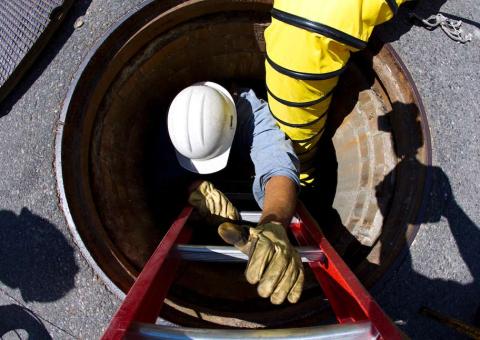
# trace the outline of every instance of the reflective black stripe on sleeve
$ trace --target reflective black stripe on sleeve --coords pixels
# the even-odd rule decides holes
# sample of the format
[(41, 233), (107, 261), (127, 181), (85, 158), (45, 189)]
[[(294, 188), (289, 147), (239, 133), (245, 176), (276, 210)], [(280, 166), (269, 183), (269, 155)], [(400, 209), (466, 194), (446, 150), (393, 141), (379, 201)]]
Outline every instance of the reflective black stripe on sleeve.
[(395, 0), (386, 0), (386, 1), (388, 5), (392, 11), (395, 16), (398, 10), (398, 5)]
[(329, 92), (323, 96), (316, 100), (308, 102), (291, 102), (280, 98), (273, 94), (267, 86), (267, 92), (277, 101), (284, 105), (291, 107), (298, 107), (296, 108), (303, 107), (309, 107), (320, 103), (325, 100), (332, 95), (333, 89)]
[(357, 49), (364, 49), (368, 44), (364, 41), (339, 30), (329, 26), (316, 22), (295, 15), (273, 8), (271, 12), (272, 17), (278, 20), (291, 25), (316, 33), (320, 34), (327, 37), (335, 40), (339, 42)]
[[(300, 171), (302, 173), (307, 173), (311, 171), (312, 172), (316, 170), (315, 166), (314, 165), (310, 165), (306, 168), (301, 168)], [(312, 161), (308, 161), (311, 163), (312, 163)], [(309, 177), (305, 178), (305, 179), (309, 179), (307, 178)]]
[(285, 75), (295, 79), (302, 80), (325, 80), (333, 78), (340, 75), (347, 68), (344, 66), (338, 70), (332, 71), (333, 72), (314, 74), (316, 73), (307, 73), (290, 70), (279, 65), (272, 60), (267, 53), (266, 59), (270, 66), (278, 72)]
[(317, 118), (316, 118), (310, 122), (298, 124), (290, 123), (284, 121), (280, 119), (276, 116), (275, 115), (269, 106), (270, 111), (274, 119), (283, 125), (287, 125), (286, 126), (299, 128), (306, 127), (312, 125), (316, 123), (326, 116), (328, 112), (328, 110), (327, 110)]
[[(305, 155), (310, 152), (317, 152), (318, 148), (317, 149), (317, 145), (320, 141), (320, 139), (313, 143), (312, 143), (308, 149), (309, 150), (307, 150), (300, 152), (295, 151), (295, 153), (298, 157), (299, 158), (304, 155)], [(293, 147), (295, 148), (295, 144)], [(300, 161), (301, 163), (301, 160)]]
[(309, 142), (313, 140), (321, 134), (323, 133), (325, 129), (325, 124), (314, 136), (301, 140), (296, 140), (292, 139), (290, 140), (294, 143), (302, 143)]
[(316, 152), (317, 148), (316, 150), (316, 147), (312, 148), (311, 148), (305, 151), (297, 153), (296, 151), (296, 155), (299, 157), (300, 157), (308, 154), (312, 152)]

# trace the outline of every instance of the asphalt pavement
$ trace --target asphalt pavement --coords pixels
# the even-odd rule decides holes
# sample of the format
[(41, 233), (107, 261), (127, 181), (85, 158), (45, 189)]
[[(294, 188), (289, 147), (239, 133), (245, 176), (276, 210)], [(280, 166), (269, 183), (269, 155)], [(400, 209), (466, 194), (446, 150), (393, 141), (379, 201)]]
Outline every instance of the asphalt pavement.
[[(99, 37), (120, 17), (140, 4), (141, 0), (82, 0), (76, 2), (66, 20), (28, 74), (0, 107), (0, 335), (7, 339), (21, 337), (67, 339), (71, 338), (94, 339), (99, 337), (119, 304), (118, 299), (108, 290), (82, 257), (72, 239), (58, 203), (53, 166), (56, 123), (70, 82), (82, 60)], [(377, 33), (383, 40), (391, 42), (409, 70), (417, 86), (428, 115), (433, 145), (432, 187), (428, 196), (428, 208), (416, 239), (401, 261), (373, 291), (379, 303), (404, 332), (416, 339), (442, 339), (463, 338), (458, 333), (419, 314), (419, 309), (424, 306), (473, 324), (476, 310), (480, 305), (480, 149), (479, 145), (480, 127), (480, 3), (476, 0), (436, 1), (422, 1), (415, 11), (424, 16), (440, 11), (463, 19), (463, 29), (473, 34), (473, 41), (463, 45), (450, 40), (440, 28), (432, 31), (409, 24), (407, 11), (401, 11), (397, 19), (380, 28)]]

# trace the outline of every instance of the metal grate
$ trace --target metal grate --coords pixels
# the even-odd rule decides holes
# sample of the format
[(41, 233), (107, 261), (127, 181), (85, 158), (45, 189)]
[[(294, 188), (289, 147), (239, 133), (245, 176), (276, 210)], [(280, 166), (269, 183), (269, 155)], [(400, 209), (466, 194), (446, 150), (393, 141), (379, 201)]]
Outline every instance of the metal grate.
[(18, 80), (13, 78), (19, 78), (25, 70), (19, 69), (28, 67), (40, 50), (46, 44), (46, 40), (64, 17), (65, 12), (69, 9), (73, 1), (69, 0), (0, 0), (0, 100), (2, 100)]

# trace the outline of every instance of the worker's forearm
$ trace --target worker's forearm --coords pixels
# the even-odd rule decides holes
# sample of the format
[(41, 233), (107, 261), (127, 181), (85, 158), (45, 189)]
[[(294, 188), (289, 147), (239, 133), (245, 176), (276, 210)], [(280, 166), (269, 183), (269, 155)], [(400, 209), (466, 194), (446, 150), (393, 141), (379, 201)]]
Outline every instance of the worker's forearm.
[(259, 224), (264, 224), (270, 222), (277, 222), (282, 224), (286, 228), (287, 228), (295, 211), (297, 200), (297, 192), (295, 183), (290, 178), (283, 176), (273, 176), (268, 181), (265, 188), (265, 195), (262, 215)]

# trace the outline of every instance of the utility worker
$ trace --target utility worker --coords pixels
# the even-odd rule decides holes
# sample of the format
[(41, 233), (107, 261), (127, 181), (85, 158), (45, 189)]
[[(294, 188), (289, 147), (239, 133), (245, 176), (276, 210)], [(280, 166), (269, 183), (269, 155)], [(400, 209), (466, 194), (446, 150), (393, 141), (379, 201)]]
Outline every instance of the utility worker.
[(324, 130), (333, 90), (346, 66), (351, 53), (365, 48), (374, 27), (392, 18), (400, 5), (409, 0), (274, 0), (274, 7), (272, 11), (272, 24), (265, 30), (266, 52), (266, 82), (270, 109), (279, 126), (291, 140), (301, 163), (300, 179), (303, 186), (315, 186), (315, 169), (313, 163), (318, 143)]
[(292, 303), (297, 302), (301, 295), (304, 279), (303, 265), (297, 252), (291, 244), (287, 236), (286, 229), (290, 222), (295, 210), (299, 185), (299, 163), (291, 144), (282, 131), (277, 127), (265, 101), (257, 98), (253, 90), (244, 90), (240, 92), (236, 103), (228, 91), (217, 83), (205, 82), (195, 84), (181, 91), (172, 101), (168, 115), (168, 129), (170, 138), (175, 148), (178, 161), (182, 167), (194, 173), (203, 174), (213, 173), (221, 170), (227, 165), (232, 143), (240, 143), (243, 150), (248, 150), (255, 169), (255, 178), (253, 184), (253, 194), (262, 211), (260, 221), (254, 229), (238, 225), (240, 217), (235, 207), (211, 182), (203, 181), (189, 197), (189, 201), (199, 213), (218, 228), (218, 233), (226, 242), (235, 246), (249, 256), (245, 277), (250, 284), (258, 284), (257, 290), (260, 296), (270, 299), (273, 304), (280, 304), (286, 299)]

